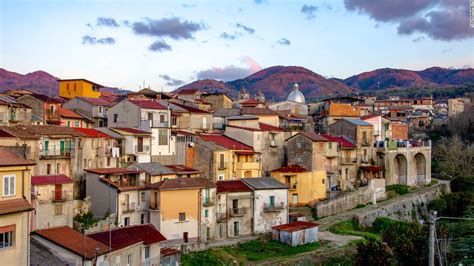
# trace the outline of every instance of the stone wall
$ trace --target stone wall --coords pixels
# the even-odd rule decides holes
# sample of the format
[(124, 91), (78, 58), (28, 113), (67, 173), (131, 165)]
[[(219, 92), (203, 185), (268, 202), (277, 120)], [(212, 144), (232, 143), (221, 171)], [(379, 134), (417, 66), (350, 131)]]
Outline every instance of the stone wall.
[(431, 188), (410, 194), (401, 199), (383, 207), (379, 208), (365, 210), (355, 214), (355, 219), (357, 219), (362, 226), (371, 226), (377, 217), (388, 217), (392, 219), (404, 221), (419, 221), (426, 218), (428, 213), (426, 206), (431, 201), (450, 191), (449, 184), (439, 184)]
[(159, 155), (155, 156), (151, 156), (151, 160), (152, 162), (156, 162), (165, 165), (175, 165), (177, 161), (177, 156), (175, 155)]

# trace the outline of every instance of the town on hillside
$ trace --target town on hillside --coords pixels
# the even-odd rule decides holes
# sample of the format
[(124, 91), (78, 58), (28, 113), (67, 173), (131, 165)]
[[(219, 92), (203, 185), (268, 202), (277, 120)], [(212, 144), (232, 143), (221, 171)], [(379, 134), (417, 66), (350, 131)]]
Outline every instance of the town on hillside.
[(432, 143), (424, 129), (463, 113), (473, 100), (473, 95), (448, 99), (391, 97), (383, 99), (372, 96), (342, 96), (309, 103), (299, 88), (298, 80), (294, 80), (285, 100), (271, 102), (260, 92), (252, 96), (244, 86), (234, 98), (217, 89), (211, 92), (188, 88), (169, 93), (146, 88), (125, 94), (101, 91), (104, 86), (83, 78), (59, 80), (59, 96), (44, 95), (24, 89), (6, 91), (0, 95), (0, 170), (2, 177), (0, 203), (0, 252), (6, 265), (180, 265), (185, 254), (254, 239), (266, 235), (291, 247), (316, 242), (323, 237), (324, 219), (362, 206), (382, 204), (393, 196), (387, 188), (400, 185), (419, 191), (432, 185)]

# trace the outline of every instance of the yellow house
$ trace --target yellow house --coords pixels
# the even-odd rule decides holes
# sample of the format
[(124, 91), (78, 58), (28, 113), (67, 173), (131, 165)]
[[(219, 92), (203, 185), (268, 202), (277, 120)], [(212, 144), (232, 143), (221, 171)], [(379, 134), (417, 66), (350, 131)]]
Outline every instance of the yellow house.
[(30, 211), (34, 209), (31, 204), (31, 190), (30, 186), (31, 182), (31, 171), (35, 163), (21, 157), (4, 147), (0, 147), (0, 175), (2, 180), (0, 183), (0, 252), (2, 259), (2, 265), (29, 265), (29, 227)]
[(288, 193), (288, 199), (290, 206), (304, 206), (315, 200), (322, 200), (326, 198), (326, 171), (308, 171), (304, 168), (298, 165), (288, 165), (272, 171), (271, 176), (283, 183), (288, 185), (289, 188)]
[(66, 79), (62, 80), (59, 80), (59, 96), (70, 99), (77, 97), (99, 98), (101, 96), (100, 89), (104, 87), (104, 86), (98, 84), (84, 79)]
[(196, 154), (200, 155), (195, 157), (196, 159), (196, 166), (205, 176), (209, 176), (213, 181), (220, 181), (244, 178), (247, 177), (261, 177), (261, 163), (259, 157), (260, 153), (256, 152), (249, 146), (226, 136), (218, 134), (201, 134), (196, 136)]

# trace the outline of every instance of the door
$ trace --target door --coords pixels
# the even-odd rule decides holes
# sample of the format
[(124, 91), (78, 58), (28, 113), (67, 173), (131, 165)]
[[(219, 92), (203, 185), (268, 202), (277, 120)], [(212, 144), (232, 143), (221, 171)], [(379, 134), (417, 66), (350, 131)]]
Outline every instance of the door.
[(183, 238), (185, 243), (188, 243), (188, 232), (183, 232)]
[(65, 153), (65, 145), (64, 141), (61, 140), (60, 143), (60, 155), (64, 155)]
[(297, 206), (298, 200), (298, 194), (293, 194), (292, 197), (292, 202), (294, 206)]
[(138, 144), (137, 151), (139, 152), (143, 152), (143, 137), (138, 137)]
[(207, 128), (207, 117), (203, 117), (202, 120), (202, 128), (205, 129)]
[(47, 156), (48, 156), (49, 152), (49, 140), (45, 140), (44, 143), (44, 155)]
[(234, 224), (234, 236), (239, 236), (239, 222), (235, 221)]
[(55, 184), (55, 201), (60, 201), (62, 197), (62, 184)]
[(232, 208), (233, 214), (238, 214), (238, 199), (233, 199), (232, 202)]

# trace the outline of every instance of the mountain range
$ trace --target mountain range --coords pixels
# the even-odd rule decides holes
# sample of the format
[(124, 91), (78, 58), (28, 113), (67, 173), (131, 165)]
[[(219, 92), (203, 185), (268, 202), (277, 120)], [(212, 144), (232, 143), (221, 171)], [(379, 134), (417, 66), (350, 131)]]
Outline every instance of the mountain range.
[[(261, 70), (244, 78), (226, 82), (209, 79), (195, 81), (178, 88), (175, 92), (183, 89), (194, 88), (207, 92), (222, 91), (227, 93), (234, 98), (240, 89), (244, 87), (253, 95), (260, 91), (265, 94), (266, 98), (272, 100), (284, 100), (296, 81), (299, 85), (299, 88), (307, 98), (317, 98), (331, 96), (342, 96), (358, 92), (417, 87), (432, 87), (441, 88), (455, 85), (474, 84), (474, 68), (458, 69), (453, 69), (434, 67), (419, 71), (386, 68), (365, 72), (343, 79), (327, 78), (303, 67), (295, 66), (273, 66)], [(52, 96), (58, 94), (58, 78), (44, 71), (37, 71), (23, 75), (0, 68), (0, 92), (15, 89), (25, 89)], [(105, 91), (126, 93), (115, 88), (104, 88)]]

